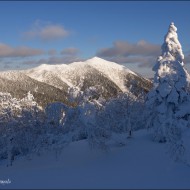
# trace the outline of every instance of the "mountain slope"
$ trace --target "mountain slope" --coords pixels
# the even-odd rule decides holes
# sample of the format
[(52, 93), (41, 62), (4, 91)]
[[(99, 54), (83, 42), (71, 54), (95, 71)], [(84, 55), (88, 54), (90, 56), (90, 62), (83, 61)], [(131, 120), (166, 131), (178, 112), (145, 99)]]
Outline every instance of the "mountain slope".
[(124, 81), (126, 78), (126, 77), (128, 74), (137, 76), (137, 74), (136, 74), (127, 68), (121, 65), (117, 64), (113, 62), (107, 61), (103, 59), (96, 57), (93, 58), (88, 60), (87, 59), (86, 64), (87, 64), (93, 67), (98, 70), (98, 71), (102, 73), (115, 83), (121, 90), (125, 92), (128, 91), (128, 90), (125, 85)]
[[(29, 91), (33, 94), (35, 99), (41, 106), (45, 106), (46, 104), (51, 102), (54, 101), (58, 101), (67, 102), (67, 95), (66, 90), (64, 91), (57, 88), (48, 84), (40, 82), (31, 78), (27, 76), (21, 72), (17, 71), (11, 71), (7, 72), (0, 72), (0, 91), (4, 92), (8, 92), (12, 94), (13, 97), (19, 98), (23, 98), (27, 93)], [(65, 86), (65, 89), (67, 89), (67, 86)]]
[(55, 158), (55, 152), (51, 152), (40, 156), (32, 156), (30, 160), (22, 158), (15, 160), (12, 167), (0, 166), (0, 179), (6, 180), (10, 179), (11, 183), (3, 186), (4, 189), (28, 189), (41, 189), (59, 189), (111, 189), (190, 189), (190, 183), (189, 178), (190, 174), (190, 170), (188, 166), (184, 164), (171, 161), (171, 159), (166, 153), (166, 145), (163, 143), (156, 143), (151, 141), (149, 134), (147, 134), (147, 130), (140, 130), (135, 132), (133, 139), (127, 139), (127, 145), (122, 147), (112, 147), (108, 152), (94, 151), (89, 148), (86, 140), (74, 142), (64, 149), (58, 159)]

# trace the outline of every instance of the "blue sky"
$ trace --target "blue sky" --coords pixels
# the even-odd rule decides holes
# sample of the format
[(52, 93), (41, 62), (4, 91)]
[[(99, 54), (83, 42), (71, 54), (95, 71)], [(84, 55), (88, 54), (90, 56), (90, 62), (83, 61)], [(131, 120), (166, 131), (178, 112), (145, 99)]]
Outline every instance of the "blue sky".
[[(160, 46), (163, 42), (164, 36), (167, 32), (170, 22), (174, 22), (178, 30), (179, 41), (181, 42), (186, 58), (187, 68), (189, 67), (190, 57), (190, 22), (187, 21), (190, 17), (190, 2), (186, 1), (152, 1), (141, 1), (137, 2), (129, 1), (72, 1), (25, 1), (12, 2), (0, 1), (0, 8), (0, 68), (1, 70), (14, 69), (22, 69), (36, 66), (43, 63), (53, 64), (66, 63), (74, 61), (82, 60), (97, 56), (123, 64), (132, 69), (144, 75), (151, 75), (151, 68), (160, 52)], [(114, 50), (114, 54), (106, 54), (104, 50)], [(124, 48), (125, 50), (125, 55), (120, 56)]]

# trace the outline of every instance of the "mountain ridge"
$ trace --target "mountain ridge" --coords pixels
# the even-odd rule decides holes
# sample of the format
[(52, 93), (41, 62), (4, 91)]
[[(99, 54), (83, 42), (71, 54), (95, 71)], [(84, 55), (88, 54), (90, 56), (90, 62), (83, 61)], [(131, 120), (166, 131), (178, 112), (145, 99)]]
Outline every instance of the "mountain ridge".
[[(40, 98), (40, 102), (44, 105), (53, 101), (63, 101), (64, 103), (68, 103), (66, 99), (67, 99), (67, 93), (69, 88), (75, 86), (80, 86), (83, 91), (88, 88), (94, 86), (101, 90), (99, 95), (107, 99), (107, 98), (116, 97), (120, 93), (126, 93), (131, 96), (135, 97), (135, 96), (144, 91), (146, 94), (152, 86), (151, 81), (135, 73), (126, 67), (113, 62), (107, 61), (98, 57), (94, 57), (85, 61), (75, 62), (68, 64), (61, 64), (55, 65), (43, 64), (37, 67), (31, 69), (14, 71), (6, 71), (0, 72), (0, 78), (7, 80), (7, 86), (8, 86), (6, 91), (11, 93), (15, 95), (14, 91), (8, 83), (10, 81), (15, 84), (15, 89), (21, 93), (28, 91), (26, 90), (36, 93), (36, 100), (38, 95), (43, 96), (51, 96), (51, 101), (42, 102), (42, 97)], [(0, 82), (0, 91), (6, 88), (1, 84)], [(38, 88), (38, 92), (34, 91)], [(56, 91), (55, 95), (52, 94)]]

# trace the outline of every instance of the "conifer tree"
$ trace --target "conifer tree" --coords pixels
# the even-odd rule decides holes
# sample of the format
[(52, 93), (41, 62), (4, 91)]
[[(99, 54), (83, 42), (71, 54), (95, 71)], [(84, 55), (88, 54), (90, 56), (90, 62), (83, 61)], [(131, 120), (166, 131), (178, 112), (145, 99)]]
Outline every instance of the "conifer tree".
[[(162, 46), (162, 54), (158, 58), (153, 70), (155, 72), (154, 81), (154, 85), (153, 89), (149, 92), (147, 96), (147, 100), (146, 104), (149, 112), (149, 119), (147, 123), (148, 127), (153, 129), (153, 140), (161, 142), (168, 142), (174, 147), (173, 152), (183, 152), (183, 147), (181, 137), (182, 128), (188, 126), (188, 119), (190, 112), (190, 98), (188, 92), (189, 76), (184, 66), (183, 59), (184, 61), (184, 56), (181, 45), (178, 40), (177, 29), (172, 21), (169, 27), (169, 29), (165, 37), (164, 42)], [(178, 147), (180, 150), (175, 149)]]

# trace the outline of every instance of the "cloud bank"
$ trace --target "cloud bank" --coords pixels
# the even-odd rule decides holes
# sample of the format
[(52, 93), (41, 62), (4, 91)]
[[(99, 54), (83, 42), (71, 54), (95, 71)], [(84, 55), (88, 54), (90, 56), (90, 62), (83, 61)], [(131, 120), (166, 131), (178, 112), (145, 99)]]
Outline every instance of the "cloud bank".
[(12, 57), (27, 57), (41, 55), (45, 52), (44, 51), (40, 49), (37, 49), (24, 46), (16, 47), (12, 47), (6, 44), (0, 43), (0, 56), (1, 58)]
[(80, 51), (76, 48), (66, 48), (62, 50), (61, 53), (63, 55), (77, 55), (79, 52)]
[(140, 41), (136, 43), (130, 43), (126, 41), (116, 41), (114, 42), (112, 47), (104, 48), (101, 49), (97, 51), (96, 55), (103, 58), (119, 63), (125, 64), (130, 63), (140, 63), (140, 66), (143, 67), (148, 67), (153, 66), (153, 65), (155, 62), (157, 57), (161, 52), (161, 46), (156, 44), (152, 44), (147, 42), (143, 40)]
[(84, 61), (84, 59), (79, 57), (73, 56), (52, 56), (48, 58), (43, 58), (38, 60), (34, 60), (24, 61), (21, 63), (30, 65), (33, 64), (37, 64), (35, 65), (44, 64), (52, 64), (50, 65), (57, 64), (68, 64), (73, 62)]

